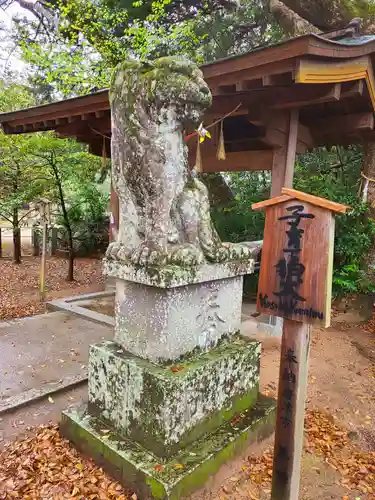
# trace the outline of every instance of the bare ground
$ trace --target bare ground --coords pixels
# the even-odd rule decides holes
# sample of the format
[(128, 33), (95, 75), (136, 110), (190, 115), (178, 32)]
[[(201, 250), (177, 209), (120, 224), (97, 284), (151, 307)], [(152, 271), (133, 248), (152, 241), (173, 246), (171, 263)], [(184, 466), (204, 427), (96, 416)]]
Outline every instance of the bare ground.
[[(375, 499), (375, 320), (366, 326), (351, 327), (337, 324), (327, 330), (314, 330), (310, 359), (309, 385), (305, 429), (305, 448), (302, 465), (301, 500), (327, 500), (331, 499), (352, 500)], [(5, 447), (0, 455), (0, 498), (60, 499), (65, 498), (109, 498), (136, 499), (135, 495), (127, 494), (90, 462), (82, 458), (64, 441), (59, 439), (55, 429), (45, 431), (37, 426), (58, 422), (61, 409), (85, 397), (86, 389), (82, 388), (56, 396), (53, 401), (44, 400), (10, 414), (4, 415), (0, 421), (0, 428), (4, 441), (0, 445)], [(249, 500), (270, 498), (270, 482), (272, 471), (272, 438), (248, 448), (244, 455), (224, 466), (209, 482), (204, 489), (192, 496), (191, 500)], [(42, 312), (45, 305), (38, 300), (39, 258), (25, 257), (21, 266), (16, 266), (6, 259), (0, 259), (0, 320)], [(101, 262), (89, 259), (78, 259), (76, 263), (76, 281), (70, 284), (65, 281), (67, 262), (53, 257), (48, 262), (47, 281), (48, 299), (102, 289)], [(261, 392), (276, 396), (280, 346), (279, 339), (263, 338), (263, 349), (261, 365)], [(25, 485), (26, 477), (31, 477), (30, 488), (34, 488), (33, 497), (17, 491), (19, 483)], [(50, 477), (46, 471), (51, 461), (58, 485), (57, 493), (53, 493)], [(77, 482), (84, 484), (85, 494), (76, 491)], [(34, 456), (31, 467), (29, 459), (25, 469), (25, 455)], [(64, 456), (64, 462), (59, 462), (59, 455)], [(20, 439), (15, 446), (14, 439)], [(58, 475), (61, 468), (63, 475)]]
[[(0, 320), (6, 320), (45, 312), (45, 304), (39, 300), (40, 258), (27, 255), (22, 258), (22, 263), (18, 265), (13, 263), (10, 258), (0, 258)], [(103, 290), (104, 284), (104, 278), (101, 271), (101, 260), (81, 258), (75, 260), (74, 282), (66, 282), (68, 266), (67, 260), (55, 257), (47, 258), (46, 285), (47, 294), (46, 301), (66, 296)]]
[[(375, 335), (370, 324), (368, 331), (360, 327), (343, 328), (339, 327), (314, 331), (310, 361), (309, 389), (305, 430), (305, 449), (303, 457), (301, 489), (300, 498), (304, 500), (327, 500), (331, 499), (352, 500), (375, 499), (375, 434), (374, 430), (375, 408), (375, 367), (374, 363), (375, 347)], [(40, 442), (49, 450), (48, 443), (64, 452), (64, 494), (49, 497), (47, 493), (29, 498), (90, 498), (90, 494), (95, 495), (97, 477), (102, 478), (100, 484), (111, 485), (111, 493), (101, 493), (97, 498), (120, 498), (129, 500), (136, 497), (116, 489), (114, 483), (73, 451), (66, 442), (57, 440), (54, 429), (46, 436), (43, 431), (28, 428), (49, 422), (58, 423), (61, 408), (82, 398), (86, 391), (83, 387), (78, 391), (55, 397), (53, 403), (47, 400), (4, 417), (0, 424), (8, 439), (21, 439), (17, 446), (26, 450), (36, 448), (40, 455)], [(245, 454), (223, 467), (208, 483), (205, 488), (192, 496), (191, 500), (240, 500), (269, 499), (272, 468), (272, 438), (249, 447)], [(261, 375), (262, 392), (275, 396), (278, 374), (279, 340), (267, 338), (263, 340)], [(12, 445), (0, 453), (0, 498), (13, 498), (1, 495), (6, 480), (15, 480), (19, 471), (23, 471), (23, 455), (20, 456), (16, 475), (14, 449)], [(70, 495), (78, 481), (75, 466), (78, 459), (83, 465), (80, 480), (86, 489), (84, 495)], [(37, 486), (48, 492), (48, 478)], [(75, 471), (70, 480), (65, 471), (71, 469)], [(90, 477), (94, 477), (94, 484), (91, 490)], [(46, 467), (42, 459), (37, 466)], [(28, 441), (22, 440), (23, 435), (28, 436)], [(14, 491), (16, 482), (10, 482)], [(45, 451), (47, 458), (50, 452)]]
[[(375, 356), (375, 334), (371, 322), (366, 328), (341, 325), (325, 330), (314, 330), (310, 359), (309, 381), (306, 419), (305, 424), (305, 439), (300, 496), (302, 500), (354, 499), (375, 499)], [(245, 456), (233, 462), (229, 467), (225, 467), (217, 474), (213, 483), (193, 496), (192, 500), (231, 500), (270, 499), (273, 437), (254, 447), (250, 447)], [(261, 391), (273, 396), (277, 394), (280, 343), (279, 339), (263, 338), (263, 351), (261, 365)]]

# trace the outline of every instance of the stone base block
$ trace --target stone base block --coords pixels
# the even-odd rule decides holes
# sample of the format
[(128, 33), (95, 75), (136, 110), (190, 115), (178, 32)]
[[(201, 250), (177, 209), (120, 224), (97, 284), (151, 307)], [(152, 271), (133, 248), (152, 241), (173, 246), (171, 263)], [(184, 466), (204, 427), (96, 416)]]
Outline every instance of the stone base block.
[(177, 364), (157, 365), (126, 352), (113, 342), (106, 342), (91, 347), (89, 359), (89, 411), (114, 428), (118, 434), (139, 443), (158, 456), (170, 456), (205, 434), (210, 433), (242, 411), (251, 408), (257, 400), (259, 388), (259, 374), (260, 342), (237, 336), (231, 340), (223, 341), (214, 349), (207, 353), (188, 357)]
[(133, 489), (140, 500), (180, 500), (202, 486), (221, 466), (246, 449), (249, 443), (265, 438), (273, 432), (275, 417), (275, 401), (260, 395), (258, 402), (252, 409), (241, 414), (230, 423), (225, 424), (215, 432), (197, 441), (180, 453), (166, 461), (161, 460), (134, 443), (119, 436), (99, 420), (88, 413), (86, 406), (64, 412), (60, 428), (62, 435), (69, 439), (76, 447), (91, 457), (123, 484)]
[(206, 264), (184, 268), (170, 265), (162, 267), (142, 267), (108, 260), (104, 260), (104, 273), (116, 279), (115, 330), (115, 341), (126, 350), (137, 356), (158, 363), (177, 359), (197, 349), (207, 351), (216, 345), (223, 336), (234, 334), (240, 330), (243, 283), (243, 275), (253, 272), (254, 260), (250, 259), (246, 261), (215, 264)]
[(241, 316), (243, 276), (238, 276), (225, 279), (170, 288), (158, 288), (128, 281), (117, 280), (116, 289), (115, 318), (115, 333), (114, 340), (126, 350), (137, 356), (144, 358), (156, 363), (177, 359), (198, 348), (202, 351), (207, 351), (216, 345), (223, 336), (234, 334), (239, 331), (241, 324)]

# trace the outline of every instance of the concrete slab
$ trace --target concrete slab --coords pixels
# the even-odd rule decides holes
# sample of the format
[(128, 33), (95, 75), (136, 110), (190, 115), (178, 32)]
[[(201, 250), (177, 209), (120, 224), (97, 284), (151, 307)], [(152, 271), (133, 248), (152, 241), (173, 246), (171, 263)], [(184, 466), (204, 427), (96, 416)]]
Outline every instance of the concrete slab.
[[(112, 281), (105, 291), (78, 295), (79, 296), (66, 297), (48, 302), (47, 307), (49, 311), (68, 311), (82, 317), (95, 322), (102, 323), (114, 326), (115, 292), (114, 288), (115, 284)], [(251, 303), (242, 303), (242, 321), (253, 319), (252, 314), (256, 312), (256, 305)]]
[(113, 338), (113, 328), (107, 325), (95, 323), (67, 312), (56, 312), (40, 315), (0, 324), (0, 413), (24, 404), (31, 400), (70, 385), (76, 385), (86, 380), (89, 345)]

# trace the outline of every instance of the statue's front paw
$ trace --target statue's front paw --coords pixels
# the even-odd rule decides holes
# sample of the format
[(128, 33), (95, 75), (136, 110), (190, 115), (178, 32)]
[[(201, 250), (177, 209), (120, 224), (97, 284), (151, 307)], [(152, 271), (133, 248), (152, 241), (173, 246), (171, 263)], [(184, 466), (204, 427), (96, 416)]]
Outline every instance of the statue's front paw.
[(108, 245), (105, 256), (107, 259), (116, 260), (117, 260), (117, 255), (121, 247), (121, 245), (117, 242), (112, 242)]
[(229, 251), (227, 247), (223, 245), (219, 245), (211, 248), (206, 248), (204, 253), (206, 258), (208, 261), (218, 263), (226, 261), (229, 259)]
[(167, 261), (167, 254), (165, 250), (157, 246), (151, 242), (144, 242), (135, 250), (133, 252), (131, 256), (131, 260), (134, 264), (143, 266), (152, 265), (159, 265), (157, 266), (165, 265)]
[(118, 242), (111, 242), (108, 247), (106, 253), (106, 258), (112, 260), (124, 261), (128, 260), (129, 256), (130, 255), (129, 250), (126, 249), (124, 245)]
[(181, 266), (194, 266), (203, 263), (204, 257), (203, 253), (200, 249), (195, 246), (191, 244), (187, 244), (180, 247), (175, 250), (172, 254), (169, 260), (170, 263)]
[(224, 243), (224, 245), (228, 250), (229, 256), (229, 260), (245, 260), (250, 258), (251, 256), (251, 250), (247, 246), (240, 243), (237, 244), (233, 243)]

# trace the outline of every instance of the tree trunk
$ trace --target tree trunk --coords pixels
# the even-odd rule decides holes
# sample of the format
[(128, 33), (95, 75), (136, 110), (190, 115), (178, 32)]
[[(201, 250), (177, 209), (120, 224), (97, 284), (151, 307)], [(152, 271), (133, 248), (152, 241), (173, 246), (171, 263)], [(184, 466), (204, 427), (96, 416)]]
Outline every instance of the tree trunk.
[(315, 32), (320, 31), (311, 24), (291, 9), (285, 5), (282, 1), (278, 0), (270, 0), (269, 6), (271, 12), (278, 22), (282, 28), (285, 33), (291, 36), (296, 36)]
[(74, 281), (74, 253), (73, 238), (72, 229), (70, 224), (69, 217), (66, 207), (63, 189), (57, 165), (56, 165), (52, 159), (51, 165), (56, 181), (57, 186), (65, 225), (68, 233), (68, 268), (67, 281)]
[[(373, 142), (369, 142), (365, 144), (364, 151), (363, 172), (366, 177), (373, 179), (375, 179), (375, 141)], [(369, 217), (375, 220), (375, 182), (363, 180), (362, 199), (365, 202), (369, 202), (370, 206), (370, 212)], [(365, 257), (366, 265), (369, 278), (375, 279), (375, 238), (374, 242), (368, 253)]]
[(67, 281), (73, 281), (74, 279), (74, 248), (73, 243), (72, 232), (69, 224), (68, 233), (69, 250), (68, 265), (68, 270)]
[(21, 263), (21, 233), (20, 229), (18, 225), (19, 224), (18, 217), (18, 208), (14, 208), (13, 211), (13, 221), (12, 219), (13, 227), (13, 261), (16, 265)]
[(350, 2), (344, 0), (269, 0), (269, 6), (270, 10), (285, 31), (291, 36), (316, 31), (316, 29), (324, 32), (336, 29), (344, 28), (354, 18), (358, 17), (362, 19), (363, 26), (363, 30), (372, 34), (375, 30), (375, 19), (374, 14), (369, 11), (368, 3), (361, 0), (354, 2)]

